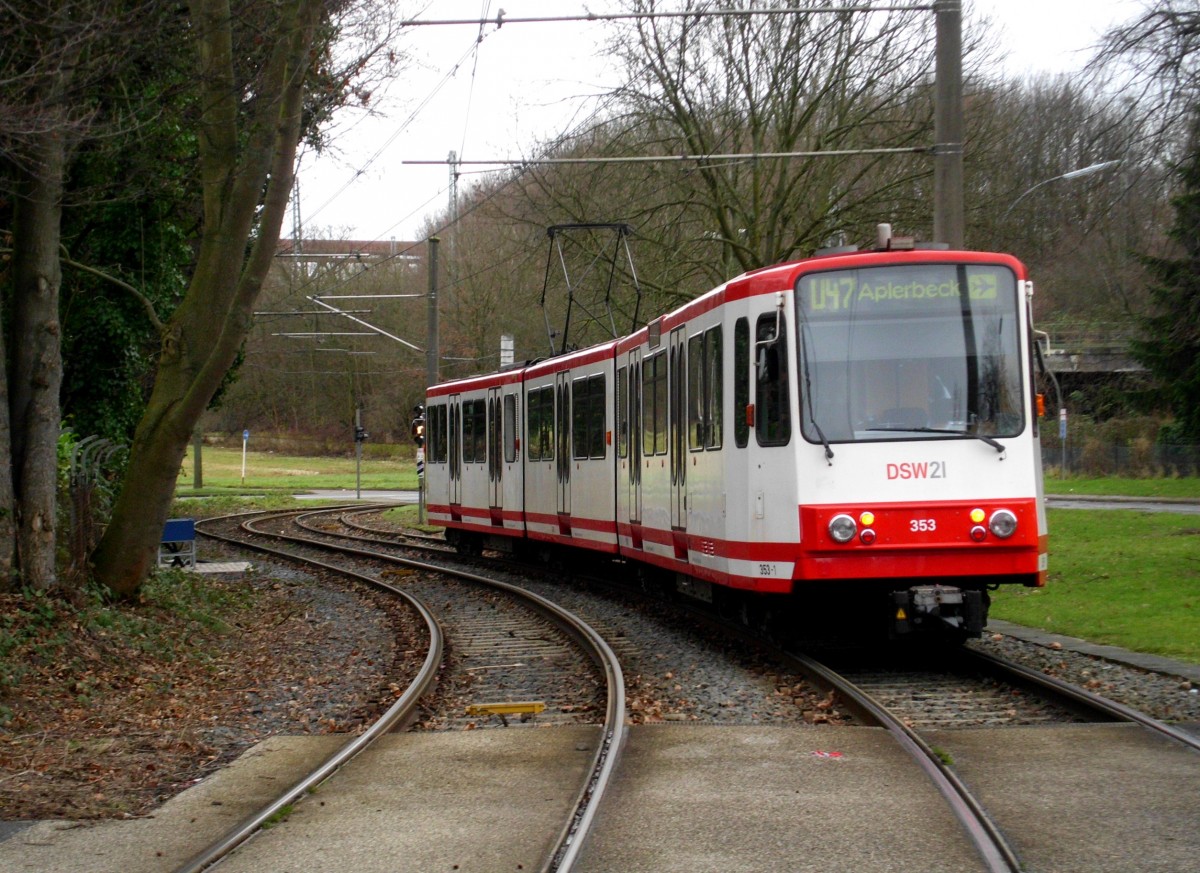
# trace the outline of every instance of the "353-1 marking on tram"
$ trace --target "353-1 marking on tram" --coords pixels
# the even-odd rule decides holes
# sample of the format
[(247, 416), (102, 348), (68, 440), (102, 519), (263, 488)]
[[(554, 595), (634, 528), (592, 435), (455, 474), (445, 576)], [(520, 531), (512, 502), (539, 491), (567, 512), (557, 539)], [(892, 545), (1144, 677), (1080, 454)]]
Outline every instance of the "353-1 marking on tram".
[(947, 478), (947, 469), (945, 461), (929, 461), (886, 463), (886, 475), (888, 480), (911, 480), (942, 479)]

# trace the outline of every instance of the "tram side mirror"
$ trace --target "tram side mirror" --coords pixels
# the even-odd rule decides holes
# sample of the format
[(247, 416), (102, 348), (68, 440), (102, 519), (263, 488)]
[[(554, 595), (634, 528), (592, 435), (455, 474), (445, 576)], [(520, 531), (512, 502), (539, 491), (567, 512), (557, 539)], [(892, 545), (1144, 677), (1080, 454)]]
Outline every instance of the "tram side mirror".
[(757, 359), (757, 376), (760, 381), (768, 378), (773, 379), (778, 376), (778, 357), (776, 348), (781, 336), (782, 326), (782, 312), (785, 304), (783, 293), (777, 293), (774, 324), (770, 336), (758, 339), (755, 344)]

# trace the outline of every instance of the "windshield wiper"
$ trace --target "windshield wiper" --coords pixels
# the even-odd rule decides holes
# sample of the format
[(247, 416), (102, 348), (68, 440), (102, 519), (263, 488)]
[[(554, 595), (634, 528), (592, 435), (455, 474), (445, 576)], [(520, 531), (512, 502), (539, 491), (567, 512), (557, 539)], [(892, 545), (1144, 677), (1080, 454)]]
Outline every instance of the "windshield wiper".
[(823, 446), (827, 465), (831, 466), (834, 455), (829, 442), (816, 420), (813, 408), (813, 394), (811, 382), (811, 369), (808, 358), (808, 341), (812, 339), (808, 326), (808, 321), (803, 312), (803, 307), (796, 307), (800, 313), (801, 332), (798, 338), (800, 348), (802, 365), (805, 386), (804, 393), (804, 398), (810, 420)]
[(834, 454), (828, 441), (820, 427), (812, 416), (811, 407), (809, 413), (811, 422), (824, 448), (828, 466), (832, 466), (832, 461)]
[(985, 435), (959, 430), (934, 428), (922, 426), (914, 427), (873, 427), (866, 429), (870, 431), (893, 432), (911, 432), (945, 434), (968, 437), (980, 440), (992, 447), (1002, 454), (1006, 451), (1005, 447), (994, 439)]

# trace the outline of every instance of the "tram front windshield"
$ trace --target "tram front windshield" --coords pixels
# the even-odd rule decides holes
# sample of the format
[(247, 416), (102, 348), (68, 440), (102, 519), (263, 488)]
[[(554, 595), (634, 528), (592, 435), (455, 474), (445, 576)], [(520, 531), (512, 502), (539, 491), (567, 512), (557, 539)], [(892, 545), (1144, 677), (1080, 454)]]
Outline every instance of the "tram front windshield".
[(956, 435), (996, 437), (1017, 436), (1024, 428), (1017, 286), (1013, 271), (998, 265), (932, 264), (905, 266), (893, 265), (807, 274), (798, 281), (796, 290), (802, 431), (808, 442), (822, 443), (951, 438)]

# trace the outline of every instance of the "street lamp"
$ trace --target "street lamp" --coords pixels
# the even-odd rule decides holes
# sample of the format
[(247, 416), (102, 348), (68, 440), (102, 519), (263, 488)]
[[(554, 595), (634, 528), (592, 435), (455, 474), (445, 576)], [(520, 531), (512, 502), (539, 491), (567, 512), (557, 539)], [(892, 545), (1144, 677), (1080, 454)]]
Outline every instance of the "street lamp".
[(1053, 182), (1063, 180), (1071, 180), (1095, 174), (1115, 167), (1120, 164), (1121, 159), (1102, 162), (1068, 172), (1042, 181), (1032, 186), (1017, 197), (1007, 209), (1002, 217), (1002, 221), (1007, 218), (1016, 206), (1026, 197), (1038, 189)]
[[(1091, 165), (1064, 173), (1039, 182), (1020, 194), (1006, 210), (1000, 221), (1007, 219), (1017, 205), (1030, 194), (1042, 187), (1055, 181), (1075, 179), (1095, 174), (1115, 167), (1120, 164), (1122, 160), (1117, 159)], [(1059, 434), (1062, 450), (1062, 457), (1060, 475), (1065, 477), (1066, 473), (1067, 451), (1067, 410), (1062, 402), (1061, 391), (1052, 371), (1047, 367), (1045, 371), (1051, 376), (1060, 402), (1059, 419), (1060, 428)]]

